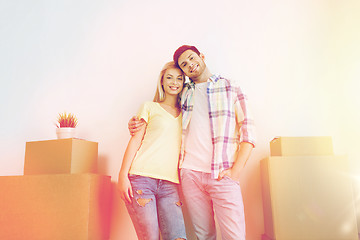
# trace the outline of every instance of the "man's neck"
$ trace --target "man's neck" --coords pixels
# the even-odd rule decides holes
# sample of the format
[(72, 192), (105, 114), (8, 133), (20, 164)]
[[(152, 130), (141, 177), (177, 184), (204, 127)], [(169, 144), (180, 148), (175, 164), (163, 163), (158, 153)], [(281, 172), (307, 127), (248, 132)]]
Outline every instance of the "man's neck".
[(202, 74), (196, 78), (193, 78), (191, 79), (195, 84), (200, 83), (207, 82), (207, 81), (212, 75), (207, 67)]

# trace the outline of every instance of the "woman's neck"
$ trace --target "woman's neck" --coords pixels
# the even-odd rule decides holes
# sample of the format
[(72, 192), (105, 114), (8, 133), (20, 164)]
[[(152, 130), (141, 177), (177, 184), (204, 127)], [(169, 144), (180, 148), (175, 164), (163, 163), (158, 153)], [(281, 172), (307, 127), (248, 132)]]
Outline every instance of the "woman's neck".
[(161, 103), (167, 105), (171, 106), (172, 107), (178, 107), (178, 97), (173, 95), (167, 95), (166, 93), (165, 98)]

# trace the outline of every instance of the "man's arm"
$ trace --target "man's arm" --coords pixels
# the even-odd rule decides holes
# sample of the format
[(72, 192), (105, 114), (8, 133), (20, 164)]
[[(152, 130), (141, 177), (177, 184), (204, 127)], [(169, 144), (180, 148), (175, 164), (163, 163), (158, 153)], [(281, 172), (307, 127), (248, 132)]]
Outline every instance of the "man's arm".
[(236, 121), (240, 127), (239, 132), (240, 130), (240, 144), (238, 154), (236, 158), (232, 167), (223, 171), (219, 175), (218, 180), (220, 180), (226, 175), (238, 182), (240, 179), (241, 172), (250, 156), (252, 150), (255, 146), (255, 141), (256, 135), (254, 123), (251, 113), (249, 109), (247, 96), (242, 92), (240, 87), (235, 85), (236, 86), (232, 86), (236, 89), (236, 96), (235, 109)]
[(241, 172), (245, 165), (248, 159), (249, 158), (253, 148), (254, 148), (253, 144), (247, 142), (243, 142), (241, 143), (240, 144), (240, 149), (239, 149), (237, 157), (232, 167), (223, 171), (219, 174), (218, 180), (220, 180), (226, 175), (230, 177), (232, 179), (238, 182), (240, 181)]

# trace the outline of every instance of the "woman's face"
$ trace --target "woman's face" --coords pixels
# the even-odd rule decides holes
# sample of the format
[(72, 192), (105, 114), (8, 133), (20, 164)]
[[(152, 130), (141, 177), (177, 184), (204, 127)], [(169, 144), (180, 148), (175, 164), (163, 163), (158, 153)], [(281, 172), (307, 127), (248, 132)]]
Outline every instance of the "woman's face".
[(165, 94), (175, 95), (179, 94), (182, 90), (183, 88), (184, 78), (183, 74), (181, 70), (177, 68), (170, 68), (166, 70), (164, 75), (163, 77), (163, 81), (162, 83)]

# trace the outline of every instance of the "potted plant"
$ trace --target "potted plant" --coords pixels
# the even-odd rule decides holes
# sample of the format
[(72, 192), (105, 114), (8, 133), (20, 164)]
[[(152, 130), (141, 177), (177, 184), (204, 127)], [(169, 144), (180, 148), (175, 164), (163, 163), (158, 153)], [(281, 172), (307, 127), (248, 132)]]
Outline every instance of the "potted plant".
[(64, 113), (60, 113), (57, 119), (57, 123), (56, 124), (57, 128), (56, 130), (57, 138), (60, 139), (69, 138), (73, 138), (75, 134), (75, 127), (77, 126), (78, 122), (76, 116), (70, 113), (67, 114), (65, 111)]

